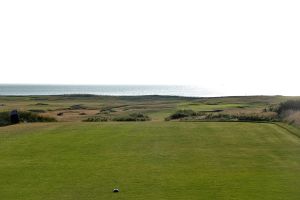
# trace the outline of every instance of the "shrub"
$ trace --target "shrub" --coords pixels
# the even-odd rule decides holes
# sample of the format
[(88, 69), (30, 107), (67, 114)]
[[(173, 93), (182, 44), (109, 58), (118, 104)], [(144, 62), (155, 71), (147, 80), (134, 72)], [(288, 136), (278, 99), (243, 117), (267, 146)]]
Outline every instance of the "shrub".
[(0, 126), (3, 126), (10, 125), (10, 121), (9, 112), (1, 112), (0, 115)]
[(110, 120), (106, 117), (91, 117), (82, 121), (87, 122), (105, 122)]
[(198, 114), (192, 110), (179, 110), (177, 111), (173, 114), (172, 114), (164, 120), (167, 120), (165, 121), (171, 120), (180, 119), (188, 117), (195, 116)]
[(278, 108), (277, 112), (280, 114), (282, 114), (284, 112), (289, 110), (298, 111), (300, 110), (300, 100), (288, 100), (288, 101), (281, 103)]
[(208, 113), (210, 114), (206, 114), (204, 119), (207, 120), (220, 120), (224, 121), (222, 120), (227, 121), (235, 121), (237, 120), (236, 117), (233, 116), (233, 115), (218, 113), (220, 114)]
[(191, 110), (180, 110), (166, 118), (166, 121), (171, 120), (179, 119), (181, 121), (278, 121), (278, 119), (277, 114), (273, 112), (272, 114), (271, 112), (265, 113), (250, 113), (244, 114), (246, 113), (234, 114), (229, 114), (209, 111), (195, 112)]
[(122, 116), (113, 118), (113, 121), (149, 121), (151, 120), (150, 117), (144, 114), (140, 113), (133, 113), (131, 114), (130, 114), (126, 116)]
[(277, 105), (270, 105), (266, 108), (265, 109), (266, 112), (274, 112), (278, 113), (279, 105), (275, 104)]
[[(29, 112), (19, 111), (18, 114), (19, 114), (20, 122), (55, 122), (56, 120), (56, 119), (51, 117), (41, 116), (35, 113)], [(10, 117), (10, 112), (1, 112), (0, 115), (0, 126), (12, 125), (11, 124)]]
[(35, 113), (29, 112), (19, 112), (20, 120), (22, 122), (55, 122), (56, 120), (55, 118), (43, 116), (39, 115)]
[(219, 113), (221, 114), (210, 114), (206, 115), (205, 119), (208, 120), (227, 121), (266, 121), (278, 121), (276, 113), (266, 114), (254, 113), (250, 113), (244, 114), (246, 113), (234, 114), (225, 114)]
[(236, 117), (239, 121), (277, 121), (277, 117), (273, 115), (268, 115), (252, 114), (243, 114), (234, 116), (232, 117)]

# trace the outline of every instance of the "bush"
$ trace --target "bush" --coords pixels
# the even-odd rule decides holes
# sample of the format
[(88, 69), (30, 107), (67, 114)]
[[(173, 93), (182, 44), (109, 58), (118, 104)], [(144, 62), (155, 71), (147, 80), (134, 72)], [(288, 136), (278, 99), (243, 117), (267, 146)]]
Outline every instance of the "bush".
[(131, 114), (130, 114), (126, 116), (122, 116), (113, 118), (113, 121), (149, 121), (151, 120), (150, 117), (144, 114), (140, 113), (133, 113)]
[(247, 114), (243, 113), (237, 114), (229, 114), (216, 112), (206, 111), (208, 112), (201, 111), (203, 112), (195, 112), (191, 110), (180, 110), (166, 118), (166, 121), (179, 119), (181, 121), (278, 121), (278, 119), (277, 114), (273, 112), (272, 114), (271, 112), (265, 113), (253, 113)]
[(39, 115), (35, 113), (29, 112), (19, 112), (20, 121), (23, 122), (55, 122), (56, 120), (55, 118), (43, 116)]
[(192, 110), (179, 110), (177, 111), (173, 114), (172, 114), (164, 120), (167, 120), (165, 121), (171, 120), (180, 119), (193, 116), (197, 116), (197, 113)]
[(251, 121), (255, 122), (270, 121), (278, 121), (276, 113), (270, 114), (251, 113), (247, 114), (243, 113), (237, 114), (223, 114), (219, 113), (221, 114), (210, 114), (206, 115), (205, 119), (208, 120), (227, 121)]
[(10, 121), (9, 112), (1, 112), (0, 115), (0, 126), (3, 126), (10, 125)]
[(232, 116), (235, 117), (240, 121), (277, 121), (277, 117), (276, 116), (268, 115), (252, 114), (241, 114), (243, 115)]
[(273, 105), (269, 105), (266, 109), (265, 107), (264, 112), (274, 112), (278, 113), (279, 105), (275, 104)]
[(218, 114), (208, 113), (210, 114), (206, 114), (204, 119), (207, 120), (215, 120), (230, 121), (237, 121), (237, 118), (232, 115), (226, 114)]
[(282, 114), (284, 112), (289, 110), (298, 111), (300, 110), (300, 100), (289, 100), (285, 102), (284, 102), (279, 105), (278, 110), (277, 109), (278, 114)]
[(87, 122), (105, 122), (110, 120), (106, 117), (91, 117), (82, 121)]
[[(17, 113), (19, 114), (20, 122), (55, 122), (56, 120), (56, 119), (51, 117), (41, 116), (35, 113), (30, 112), (26, 112), (20, 111)], [(2, 126), (11, 125), (10, 116), (10, 112), (1, 112), (0, 115), (0, 126)]]

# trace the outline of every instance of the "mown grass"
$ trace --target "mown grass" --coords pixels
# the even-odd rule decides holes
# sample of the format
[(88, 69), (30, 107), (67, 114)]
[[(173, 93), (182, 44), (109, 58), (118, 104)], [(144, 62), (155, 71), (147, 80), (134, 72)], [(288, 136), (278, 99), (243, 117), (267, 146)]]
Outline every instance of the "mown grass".
[[(300, 198), (300, 139), (286, 130), (274, 124), (206, 122), (197, 123), (189, 122), (153, 122), (135, 123), (107, 122), (109, 123), (82, 123), (24, 124), (0, 128), (0, 198), (7, 200), (41, 200), (68, 200), (75, 199), (82, 200), (105, 199), (187, 199), (191, 200), (195, 199), (250, 199), (291, 200)], [(120, 188), (120, 193), (111, 193), (114, 187)]]

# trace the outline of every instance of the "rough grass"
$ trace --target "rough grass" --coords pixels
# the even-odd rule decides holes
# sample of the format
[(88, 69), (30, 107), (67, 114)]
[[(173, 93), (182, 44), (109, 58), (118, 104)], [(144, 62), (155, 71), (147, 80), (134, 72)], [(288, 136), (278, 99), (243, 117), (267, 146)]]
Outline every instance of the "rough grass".
[[(154, 121), (162, 121), (169, 115), (177, 110), (187, 110), (191, 109), (195, 111), (201, 111), (224, 110), (224, 113), (258, 113), (272, 105), (277, 105), (282, 102), (292, 99), (299, 99), (299, 97), (267, 96), (226, 97), (212, 98), (191, 98), (164, 96), (145, 96), (123, 97), (104, 96), (84, 95), (61, 95), (59, 96), (0, 96), (0, 111), (10, 111), (16, 109), (22, 111), (36, 110), (37, 111), (42, 110), (46, 112), (41, 115), (57, 118), (58, 121), (74, 121), (78, 122), (93, 117), (97, 117), (97, 113), (112, 115), (109, 117), (117, 117), (127, 115), (134, 112), (137, 113), (145, 113)], [(65, 113), (63, 116), (57, 117), (57, 113), (61, 112)], [(80, 115), (84, 112), (87, 115)]]
[[(130, 123), (113, 122), (104, 124), (88, 123), (25, 124), (0, 128), (0, 198), (7, 200), (51, 200), (58, 199), (62, 200), (125, 199), (179, 199), (222, 199), (226, 200), (235, 199), (251, 200), (255, 199), (286, 200), (298, 200), (300, 195), (300, 139), (286, 130), (274, 124), (239, 123), (233, 122), (224, 123), (160, 122)], [(111, 192), (117, 186), (121, 192), (116, 194)]]

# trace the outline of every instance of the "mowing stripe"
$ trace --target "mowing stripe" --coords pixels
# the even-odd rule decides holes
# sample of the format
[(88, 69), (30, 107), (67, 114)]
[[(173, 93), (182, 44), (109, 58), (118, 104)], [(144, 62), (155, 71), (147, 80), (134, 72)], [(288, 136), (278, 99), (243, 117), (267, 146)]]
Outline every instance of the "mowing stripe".
[(295, 136), (300, 139), (300, 135), (299, 134), (294, 132), (288, 128), (280, 124), (276, 123), (270, 123), (276, 125), (281, 128), (285, 130), (291, 134)]

